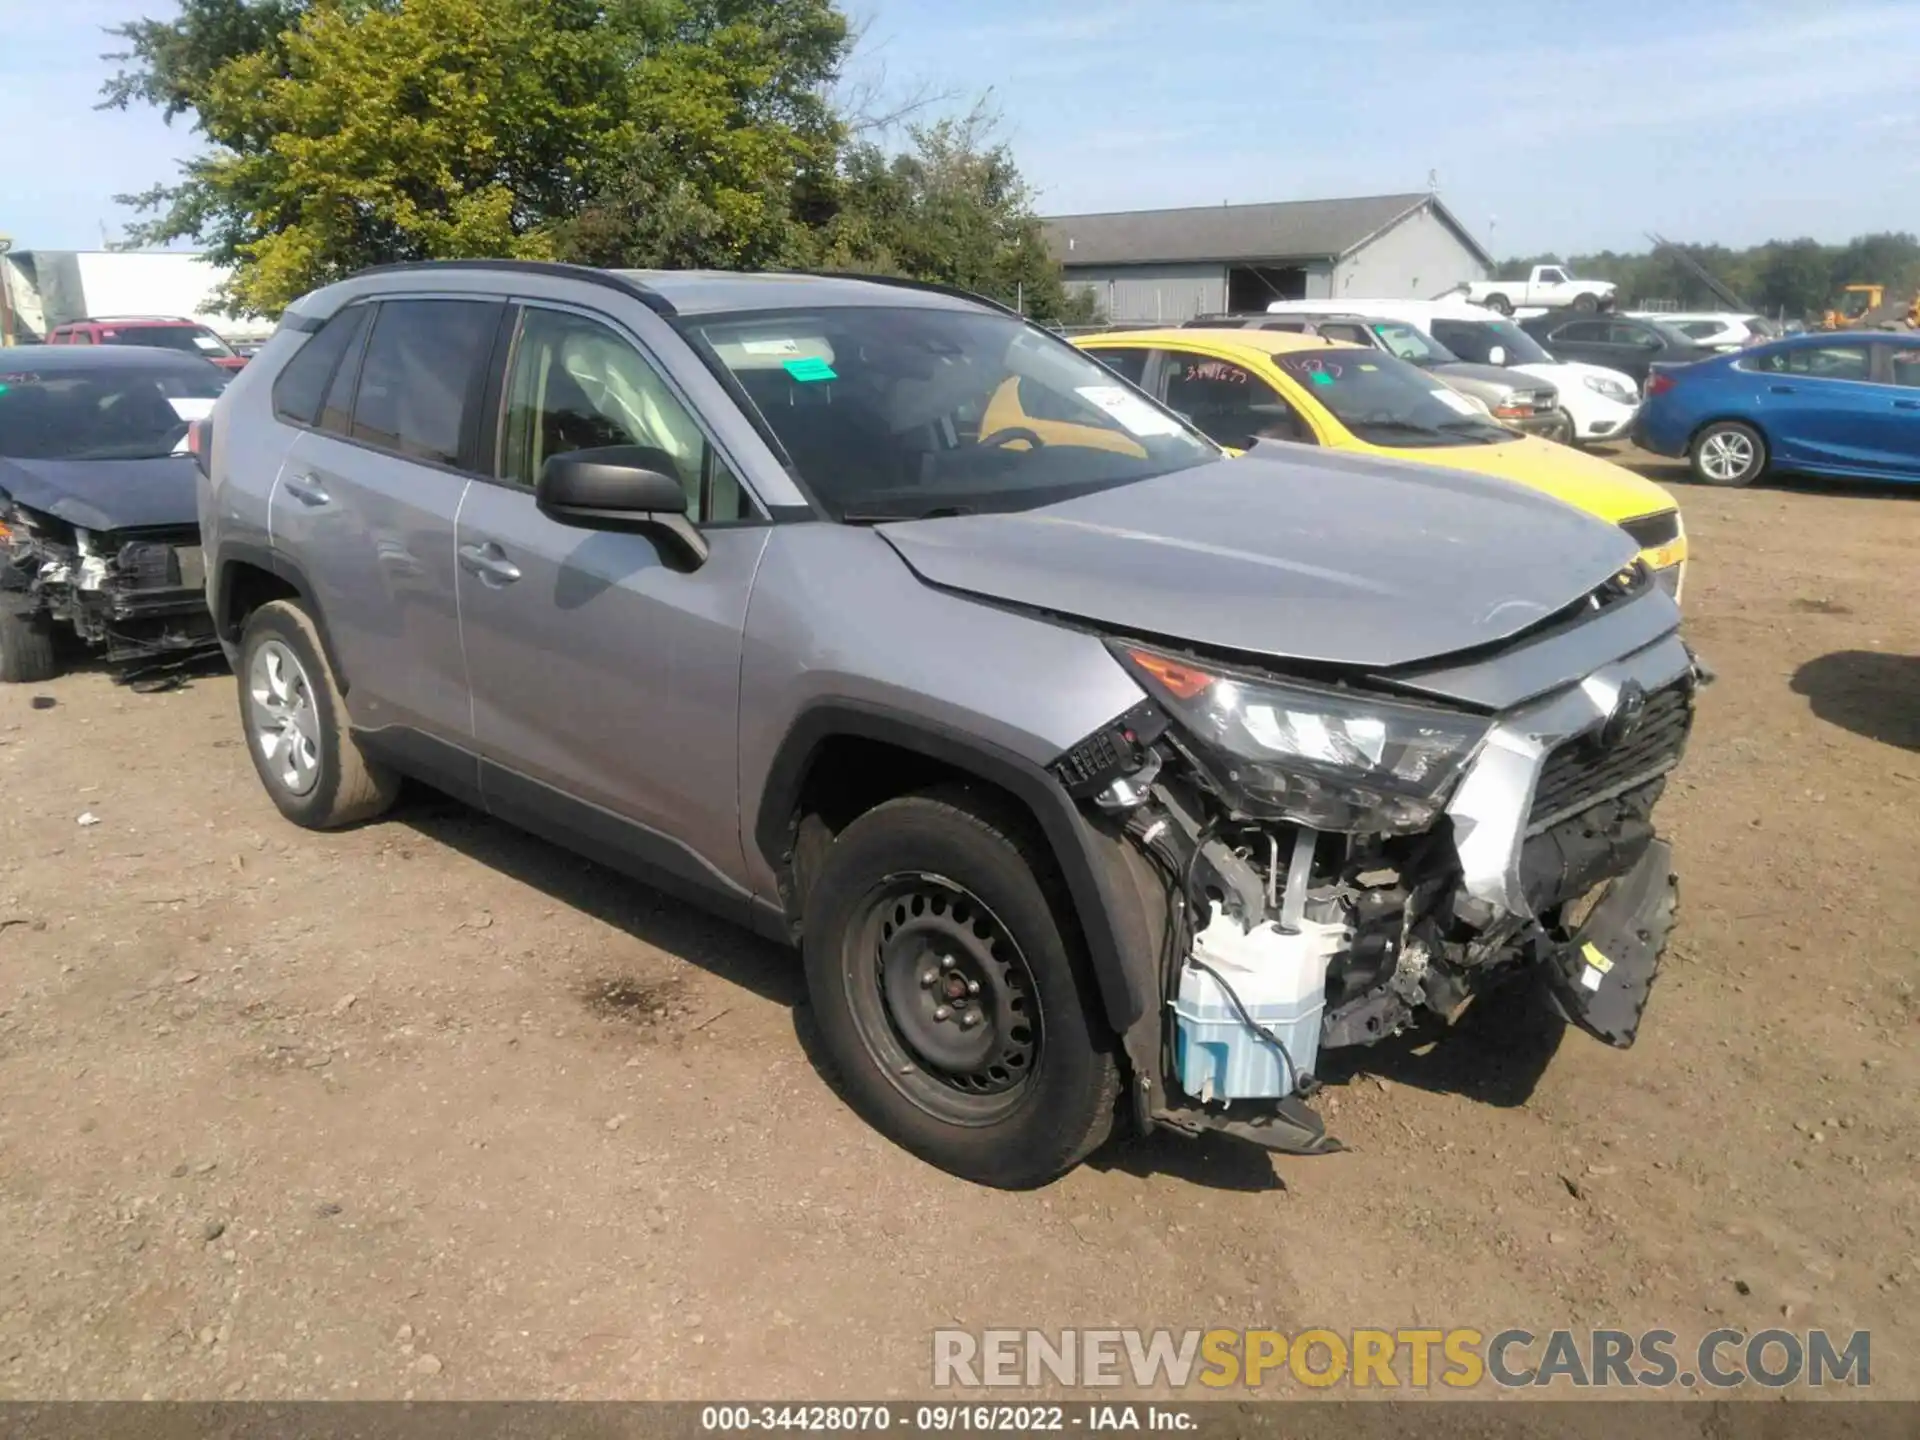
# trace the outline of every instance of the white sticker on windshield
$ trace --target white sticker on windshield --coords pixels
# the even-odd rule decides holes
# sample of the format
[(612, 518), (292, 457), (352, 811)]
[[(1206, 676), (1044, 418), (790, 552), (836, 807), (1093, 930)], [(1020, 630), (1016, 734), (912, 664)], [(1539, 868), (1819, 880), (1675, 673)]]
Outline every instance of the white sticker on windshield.
[(794, 356), (800, 353), (797, 341), (790, 337), (774, 339), (741, 340), (741, 348), (745, 353), (755, 355), (780, 356)]
[(1448, 389), (1434, 389), (1430, 393), (1437, 399), (1450, 408), (1464, 415), (1477, 417), (1481, 413), (1466, 397)]
[(1119, 386), (1109, 385), (1077, 387), (1076, 393), (1082, 398), (1106, 411), (1123, 427), (1137, 437), (1147, 437), (1179, 434), (1182, 430), (1176, 421), (1156, 409), (1140, 397)]
[(211, 398), (170, 398), (168, 402), (178, 418), (183, 421), (192, 422), (209, 417), (216, 401)]

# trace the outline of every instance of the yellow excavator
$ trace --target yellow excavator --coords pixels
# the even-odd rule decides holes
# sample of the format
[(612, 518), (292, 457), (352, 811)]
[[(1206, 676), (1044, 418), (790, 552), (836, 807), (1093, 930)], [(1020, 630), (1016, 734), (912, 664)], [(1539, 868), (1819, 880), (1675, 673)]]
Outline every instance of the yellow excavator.
[(1920, 294), (1915, 295), (1901, 314), (1897, 301), (1894, 307), (1886, 307), (1884, 284), (1857, 283), (1844, 286), (1836, 306), (1826, 310), (1821, 327), (1828, 331), (1861, 328), (1897, 328), (1920, 329)]

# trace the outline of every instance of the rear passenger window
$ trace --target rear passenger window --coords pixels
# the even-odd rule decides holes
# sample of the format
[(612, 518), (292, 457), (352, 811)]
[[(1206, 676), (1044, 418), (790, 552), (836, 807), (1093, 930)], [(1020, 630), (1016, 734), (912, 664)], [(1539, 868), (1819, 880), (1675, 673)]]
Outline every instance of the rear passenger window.
[(315, 423), (323, 397), (343, 355), (355, 349), (372, 307), (360, 304), (338, 312), (300, 348), (283, 369), (273, 385), (274, 412), (282, 418), (308, 427)]
[(444, 464), (457, 462), (472, 383), (489, 351), (501, 307), (487, 301), (403, 300), (381, 303), (361, 366), (353, 413), (352, 438), (412, 458)]

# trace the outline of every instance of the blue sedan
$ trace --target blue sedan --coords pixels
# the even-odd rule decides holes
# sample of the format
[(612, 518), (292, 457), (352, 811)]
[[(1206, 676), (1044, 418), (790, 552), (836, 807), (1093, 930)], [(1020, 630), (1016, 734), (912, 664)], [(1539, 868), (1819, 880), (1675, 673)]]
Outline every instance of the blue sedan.
[(1687, 365), (1652, 370), (1635, 428), (1636, 442), (1655, 453), (1689, 459), (1694, 477), (1706, 485), (1745, 486), (1771, 471), (1854, 478), (1920, 480), (1920, 333), (1848, 333), (1803, 335)]

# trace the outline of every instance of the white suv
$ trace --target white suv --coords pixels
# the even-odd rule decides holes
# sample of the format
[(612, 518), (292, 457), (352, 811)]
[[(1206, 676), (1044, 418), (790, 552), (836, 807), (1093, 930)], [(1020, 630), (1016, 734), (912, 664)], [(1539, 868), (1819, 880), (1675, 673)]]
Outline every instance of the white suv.
[(1508, 367), (1554, 384), (1572, 426), (1573, 440), (1577, 445), (1626, 437), (1641, 400), (1634, 380), (1620, 372), (1591, 364), (1558, 362), (1512, 320), (1460, 299), (1436, 301), (1347, 299), (1277, 301), (1268, 306), (1269, 313), (1294, 314), (1362, 313), (1407, 324), (1424, 331), (1464, 361)]

